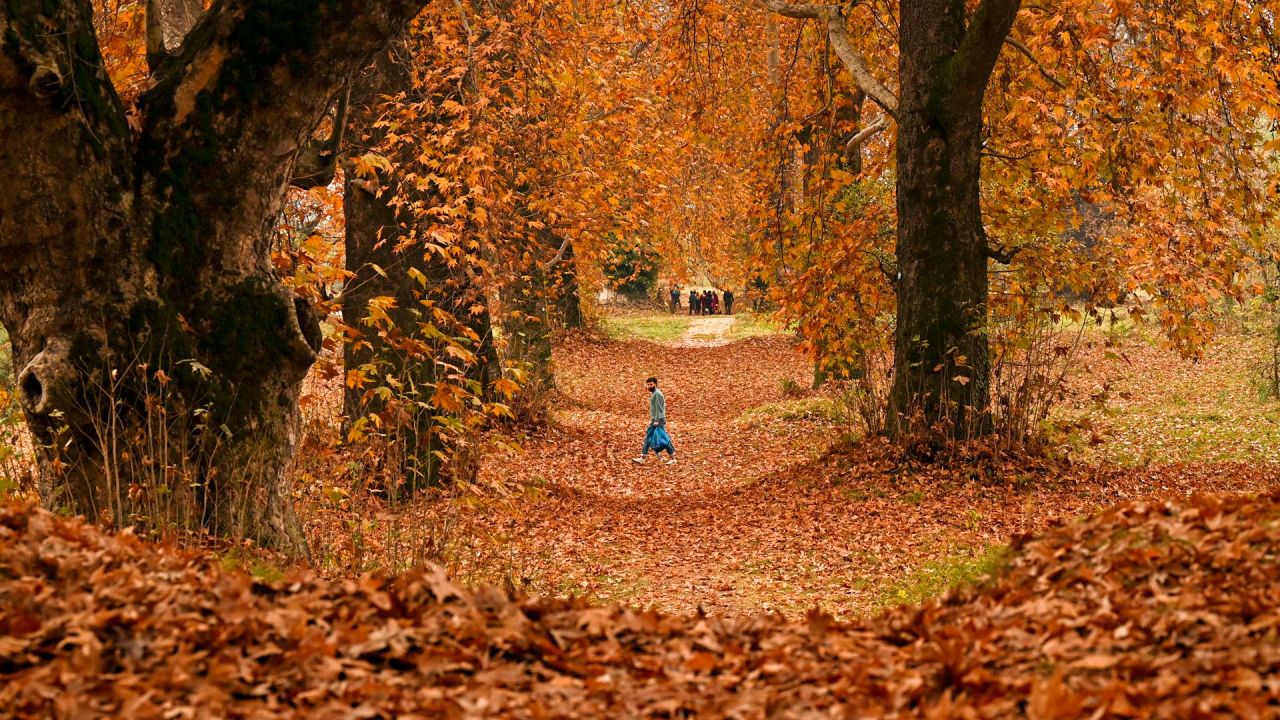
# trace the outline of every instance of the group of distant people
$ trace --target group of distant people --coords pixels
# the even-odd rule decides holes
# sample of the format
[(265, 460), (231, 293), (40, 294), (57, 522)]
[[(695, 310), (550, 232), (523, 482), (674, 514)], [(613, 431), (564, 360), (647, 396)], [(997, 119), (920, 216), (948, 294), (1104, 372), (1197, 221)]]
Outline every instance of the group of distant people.
[[(690, 289), (688, 295), (688, 315), (709, 315), (720, 314), (731, 315), (733, 311), (734, 295), (731, 290), (723, 290), (723, 304), (720, 294), (710, 289), (700, 292)], [(674, 314), (680, 310), (681, 304), (681, 293), (678, 287), (673, 286), (670, 291), (670, 312)]]

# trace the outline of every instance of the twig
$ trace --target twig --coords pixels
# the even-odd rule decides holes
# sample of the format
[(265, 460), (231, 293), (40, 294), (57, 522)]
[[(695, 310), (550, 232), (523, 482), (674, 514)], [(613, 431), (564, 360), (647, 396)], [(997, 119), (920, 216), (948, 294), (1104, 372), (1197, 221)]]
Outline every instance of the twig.
[(1005, 37), (1005, 43), (1013, 47), (1031, 61), (1036, 67), (1041, 75), (1052, 84), (1059, 89), (1065, 90), (1067, 86), (1064, 82), (1053, 75), (1034, 55), (1026, 45), (1010, 35)]

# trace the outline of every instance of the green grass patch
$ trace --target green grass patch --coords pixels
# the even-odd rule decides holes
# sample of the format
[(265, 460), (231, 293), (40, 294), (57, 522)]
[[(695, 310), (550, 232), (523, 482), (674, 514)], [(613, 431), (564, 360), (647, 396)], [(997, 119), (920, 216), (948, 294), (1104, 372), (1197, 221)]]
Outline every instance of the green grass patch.
[(906, 578), (881, 592), (874, 602), (875, 607), (882, 609), (902, 604), (918, 604), (941, 594), (954, 587), (965, 585), (982, 585), (995, 579), (1012, 561), (1012, 550), (1006, 545), (985, 547), (979, 556), (965, 551), (928, 563), (913, 572)]
[(655, 314), (629, 315), (612, 315), (604, 317), (604, 330), (609, 337), (620, 340), (644, 340), (656, 342), (675, 342), (685, 335), (691, 325), (691, 319), (688, 315)]
[(827, 398), (803, 398), (805, 399), (788, 400), (751, 408), (740, 415), (735, 422), (739, 424), (755, 424), (776, 420), (788, 421), (795, 420), (821, 420), (839, 422), (844, 416), (843, 409), (837, 402)]
[(733, 340), (738, 340), (742, 339), (780, 334), (785, 332), (785, 328), (768, 316), (746, 313), (734, 316), (734, 321), (728, 332), (728, 337)]

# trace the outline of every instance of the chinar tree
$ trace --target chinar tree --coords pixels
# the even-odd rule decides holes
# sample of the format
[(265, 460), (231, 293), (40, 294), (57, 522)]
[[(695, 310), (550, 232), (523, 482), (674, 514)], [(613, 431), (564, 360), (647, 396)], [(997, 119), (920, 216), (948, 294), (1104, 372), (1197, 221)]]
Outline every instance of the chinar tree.
[[(818, 297), (854, 296), (832, 313), (876, 327), (889, 314), (862, 300), (886, 287), (895, 295), (893, 372), (884, 429), (909, 445), (932, 451), (942, 442), (1001, 432), (1017, 443), (1027, 438), (1028, 417), (1013, 421), (1026, 390), (1055, 382), (1045, 369), (1059, 360), (1031, 356), (1024, 333), (1116, 306), (1159, 321), (1172, 344), (1195, 356), (1213, 334), (1215, 300), (1246, 297), (1256, 228), (1275, 213), (1268, 159), (1280, 146), (1274, 143), (1280, 68), (1273, 2), (1204, 2), (1132, 3), (1107, 0), (1065, 0), (1050, 7), (1011, 0), (901, 0), (894, 11), (867, 4), (819, 5), (760, 0), (769, 11), (816, 25), (854, 86), (881, 114), (849, 138), (878, 154), (876, 181), (893, 184), (894, 259), (880, 257), (875, 223), (866, 223), (839, 237), (839, 251), (820, 254), (809, 272)], [(817, 340), (840, 339), (841, 323), (816, 331)], [(883, 142), (867, 135), (891, 130)]]
[(979, 204), (984, 99), (989, 79), (1019, 9), (1020, 0), (983, 0), (971, 11), (963, 0), (902, 0), (898, 30), (898, 96), (877, 79), (852, 41), (842, 9), (835, 6), (788, 4), (785, 0), (763, 0), (767, 9), (787, 17), (817, 20), (825, 24), (830, 44), (861, 91), (897, 122), (897, 272), (895, 282), (897, 309), (893, 384), (886, 421), (889, 432), (900, 435), (917, 423), (927, 427), (948, 426), (946, 434), (954, 437), (956, 424), (966, 426), (962, 434), (982, 433), (987, 425), (990, 388), (989, 354), (985, 328), (988, 298), (987, 260), (990, 254)]
[(376, 59), (354, 82), (347, 136), (350, 140), (344, 190), (345, 258), (349, 277), (342, 295), (342, 313), (349, 338), (343, 349), (346, 378), (343, 412), (350, 425), (349, 438), (378, 432), (387, 494), (393, 501), (409, 497), (417, 490), (459, 479), (471, 467), (454, 461), (463, 437), (498, 411), (491, 401), (500, 368), (486, 294), (489, 271), (477, 258), (484, 252), (464, 218), (478, 189), (452, 179), (467, 177), (461, 151), (472, 146), (468, 114), (442, 110), (462, 107), (463, 94), (456, 77), (466, 72), (467, 55), (456, 48), (455, 7), (438, 5), (420, 15), (413, 30)]
[(13, 0), (0, 6), (0, 161), (8, 168), (0, 188), (0, 319), (11, 334), (22, 404), (38, 448), (38, 486), (47, 506), (134, 523), (157, 495), (167, 495), (188, 527), (244, 537), (296, 555), (306, 550), (282, 477), (296, 440), (299, 384), (320, 347), (320, 330), (311, 308), (280, 285), (270, 263), (271, 233), (299, 154), (344, 82), (405, 27), (426, 0), (219, 0), (200, 14), (180, 44), (169, 39), (148, 48), (152, 82), (128, 114), (104, 71), (89, 0)]

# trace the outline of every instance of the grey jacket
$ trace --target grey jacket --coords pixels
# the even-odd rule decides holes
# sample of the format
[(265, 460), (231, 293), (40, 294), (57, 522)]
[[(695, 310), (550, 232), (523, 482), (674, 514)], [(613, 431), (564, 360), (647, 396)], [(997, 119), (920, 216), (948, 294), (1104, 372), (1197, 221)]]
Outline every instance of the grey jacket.
[(655, 389), (651, 394), (650, 406), (651, 422), (665, 421), (666, 417), (666, 410), (665, 397), (660, 389)]

